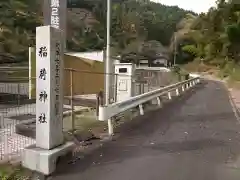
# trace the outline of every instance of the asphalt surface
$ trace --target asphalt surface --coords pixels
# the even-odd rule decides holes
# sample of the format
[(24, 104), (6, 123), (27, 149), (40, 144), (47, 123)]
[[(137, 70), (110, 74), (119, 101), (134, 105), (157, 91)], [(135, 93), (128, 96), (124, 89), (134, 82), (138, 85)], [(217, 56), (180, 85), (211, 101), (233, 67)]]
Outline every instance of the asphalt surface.
[(240, 180), (240, 125), (234, 113), (230, 103), (228, 93), (224, 87), (220, 83), (208, 81), (194, 90), (189, 92), (173, 103), (164, 106), (162, 109), (149, 113), (142, 117), (138, 118), (131, 123), (120, 130), (119, 138), (104, 145), (90, 154), (81, 159), (74, 164), (69, 164), (59, 169), (52, 179), (57, 180), (161, 180)]

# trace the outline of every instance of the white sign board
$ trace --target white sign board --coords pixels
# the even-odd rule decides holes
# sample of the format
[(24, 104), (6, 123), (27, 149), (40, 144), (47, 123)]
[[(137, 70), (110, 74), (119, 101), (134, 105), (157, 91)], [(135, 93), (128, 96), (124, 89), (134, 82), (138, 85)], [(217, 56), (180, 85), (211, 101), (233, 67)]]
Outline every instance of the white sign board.
[(67, 0), (44, 0), (43, 12), (44, 18), (44, 25), (52, 25), (50, 26), (63, 30), (61, 39), (62, 38), (64, 45), (64, 51), (66, 47), (66, 28), (67, 4)]
[(121, 63), (117, 64), (116, 62), (115, 67), (115, 74), (117, 75), (115, 81), (117, 81), (116, 98), (116, 100), (117, 102), (122, 101), (129, 98), (133, 96), (133, 94), (134, 90), (132, 77), (135, 70), (135, 68), (132, 64), (128, 63)]
[(127, 85), (128, 81), (127, 83), (128, 80), (120, 79), (118, 83), (119, 83), (118, 86), (119, 91), (127, 91)]
[(63, 50), (61, 42), (61, 30), (48, 26), (36, 27), (36, 30), (36, 90), (36, 146), (45, 149), (51, 149), (62, 144), (63, 142), (62, 124), (63, 108), (63, 89), (62, 84), (63, 78)]

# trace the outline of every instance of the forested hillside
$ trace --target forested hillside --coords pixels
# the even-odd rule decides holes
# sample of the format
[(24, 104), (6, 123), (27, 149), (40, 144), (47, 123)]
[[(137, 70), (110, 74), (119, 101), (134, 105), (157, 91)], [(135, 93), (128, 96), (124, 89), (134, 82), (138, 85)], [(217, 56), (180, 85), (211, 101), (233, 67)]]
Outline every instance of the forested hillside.
[[(217, 0), (217, 8), (212, 8), (205, 14), (201, 14), (198, 16), (189, 15), (182, 20), (178, 25), (176, 34), (177, 44), (177, 63), (185, 63), (193, 60), (198, 61), (205, 64), (217, 67), (223, 70), (223, 72), (226, 76), (235, 72), (239, 68), (240, 58), (240, 5), (239, 0)], [(240, 80), (240, 75), (237, 79)], [(172, 50), (174, 46), (172, 43)]]
[[(138, 45), (153, 40), (163, 47), (167, 47), (170, 44), (173, 32), (176, 30), (176, 25), (187, 13), (191, 13), (177, 7), (169, 7), (146, 0), (113, 0), (112, 7), (112, 24), (111, 31), (113, 52), (123, 52), (138, 51), (139, 49)], [(0, 0), (0, 61), (8, 60), (27, 61), (28, 46), (35, 44), (35, 27), (41, 25), (43, 19), (41, 15), (42, 13), (41, 5), (42, 1), (28, 0)], [(68, 36), (67, 45), (69, 51), (78, 51), (99, 50), (104, 48), (106, 37), (106, 0), (68, 0), (68, 27), (67, 32)]]

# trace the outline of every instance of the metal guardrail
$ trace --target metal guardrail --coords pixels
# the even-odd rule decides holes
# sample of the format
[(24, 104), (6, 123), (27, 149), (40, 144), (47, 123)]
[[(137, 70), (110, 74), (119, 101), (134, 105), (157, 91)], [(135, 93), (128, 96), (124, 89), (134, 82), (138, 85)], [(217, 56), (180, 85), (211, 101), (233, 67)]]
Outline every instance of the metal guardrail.
[(194, 86), (201, 81), (199, 77), (195, 77), (188, 80), (181, 82), (168, 86), (149, 92), (133, 97), (123, 101), (114, 103), (107, 106), (100, 106), (99, 109), (99, 113), (98, 120), (101, 121), (109, 120), (110, 119), (118, 114), (130, 109), (134, 108), (139, 107), (140, 113), (142, 115), (144, 115), (143, 104), (147, 102), (152, 100), (157, 99), (158, 105), (161, 106), (161, 101), (160, 96), (168, 94), (168, 98), (171, 99), (171, 92), (175, 90), (176, 91), (176, 95), (179, 95), (179, 88), (182, 88), (182, 92)]

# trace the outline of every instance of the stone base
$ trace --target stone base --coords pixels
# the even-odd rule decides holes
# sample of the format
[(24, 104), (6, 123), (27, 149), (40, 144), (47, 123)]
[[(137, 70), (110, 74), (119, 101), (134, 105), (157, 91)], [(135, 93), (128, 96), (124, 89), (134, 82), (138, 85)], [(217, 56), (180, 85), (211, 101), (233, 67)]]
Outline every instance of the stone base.
[(25, 148), (23, 153), (22, 162), (23, 167), (24, 167), (33, 171), (44, 174), (45, 175), (49, 175), (53, 173), (56, 169), (56, 165), (57, 161), (60, 157), (65, 155), (72, 151), (73, 149), (74, 143), (70, 142), (68, 142), (64, 144), (51, 150), (47, 150), (36, 147), (36, 145), (32, 145), (28, 147)]

